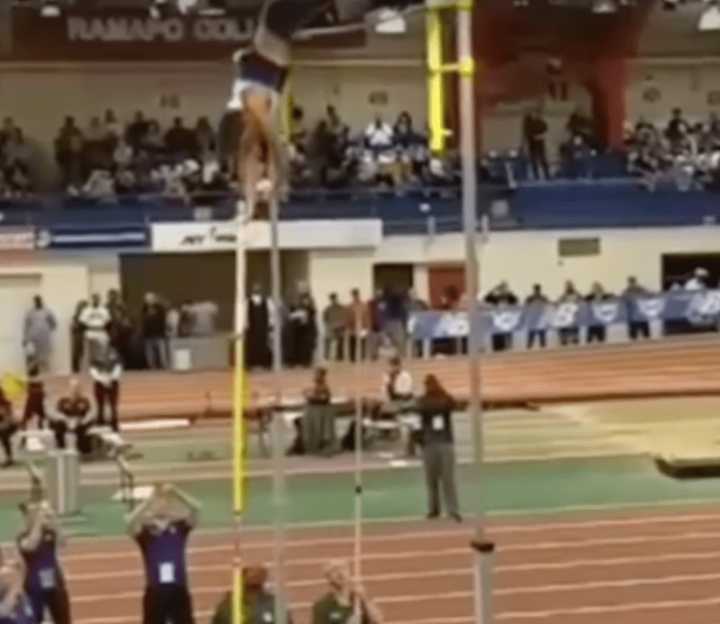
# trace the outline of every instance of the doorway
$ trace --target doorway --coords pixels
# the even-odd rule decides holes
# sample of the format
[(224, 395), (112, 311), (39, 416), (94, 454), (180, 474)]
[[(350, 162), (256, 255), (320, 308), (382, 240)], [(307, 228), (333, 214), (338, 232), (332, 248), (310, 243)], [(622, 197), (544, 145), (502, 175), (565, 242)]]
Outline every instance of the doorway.
[(429, 267), (428, 273), (430, 306), (434, 309), (441, 309), (448, 301), (452, 304), (456, 304), (462, 296), (465, 290), (465, 270), (464, 265), (456, 265), (434, 266)]

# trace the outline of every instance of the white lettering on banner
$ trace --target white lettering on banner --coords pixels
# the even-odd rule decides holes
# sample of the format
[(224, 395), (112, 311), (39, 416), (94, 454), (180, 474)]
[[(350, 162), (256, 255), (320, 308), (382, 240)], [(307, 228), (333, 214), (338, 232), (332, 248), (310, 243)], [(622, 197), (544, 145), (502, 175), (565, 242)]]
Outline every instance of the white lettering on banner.
[(563, 328), (571, 327), (577, 324), (576, 318), (580, 306), (576, 303), (566, 302), (568, 303), (562, 303), (555, 308), (553, 316), (553, 326)]
[(242, 25), (232, 19), (208, 19), (199, 19), (194, 25), (193, 33), (196, 40), (204, 42), (230, 42), (239, 43), (247, 41), (251, 38), (254, 27), (254, 22), (250, 19), (243, 20)]
[(174, 43), (184, 41), (242, 43), (250, 39), (254, 28), (254, 21), (248, 17), (240, 22), (232, 18), (206, 18), (193, 21), (191, 30), (186, 28), (186, 24), (181, 18), (171, 18), (160, 20), (145, 18), (112, 17), (108, 18), (95, 17), (91, 18), (72, 16), (67, 19), (66, 27), (67, 37), (70, 41), (94, 42), (159, 42)]
[(5, 251), (30, 250), (35, 249), (35, 233), (33, 229), (27, 228), (0, 228), (0, 250)]
[(714, 291), (710, 291), (701, 294), (695, 295), (691, 303), (691, 309), (705, 316), (712, 316), (720, 314), (720, 292)]
[(656, 319), (660, 318), (664, 311), (665, 307), (665, 299), (661, 297), (656, 297), (652, 298), (637, 299), (637, 304), (640, 311), (647, 319)]
[(468, 315), (464, 313), (448, 313), (442, 315), (435, 331), (438, 336), (455, 338), (468, 336), (470, 331), (470, 327)]
[(618, 302), (605, 302), (601, 303), (593, 303), (593, 314), (604, 324), (611, 324), (616, 320), (619, 314), (620, 307)]
[(521, 319), (522, 311), (518, 310), (506, 310), (499, 312), (493, 311), (492, 313), (493, 323), (495, 328), (503, 332), (512, 332), (519, 324)]
[[(376, 219), (365, 220), (336, 220), (284, 221), (279, 224), (279, 239), (281, 248), (302, 250), (323, 249), (376, 248), (382, 240), (382, 223)], [(176, 252), (181, 251), (195, 252), (200, 251), (233, 251), (236, 245), (237, 227), (235, 222), (183, 223), (161, 223), (152, 225), (152, 247), (154, 251)], [(253, 221), (244, 227), (244, 243), (248, 249), (268, 249), (270, 245), (270, 227), (268, 222)]]

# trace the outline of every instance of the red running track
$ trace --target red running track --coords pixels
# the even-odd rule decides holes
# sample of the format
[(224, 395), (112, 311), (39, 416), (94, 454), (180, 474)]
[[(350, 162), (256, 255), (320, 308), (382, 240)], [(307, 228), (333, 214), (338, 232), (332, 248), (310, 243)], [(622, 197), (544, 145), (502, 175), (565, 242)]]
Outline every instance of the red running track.
[[(495, 562), (494, 593), (496, 621), (517, 624), (604, 624), (622, 622), (637, 624), (715, 624), (720, 603), (720, 508), (703, 508), (679, 511), (663, 510), (549, 517), (490, 522), (488, 534), (499, 546)], [(472, 584), (471, 526), (446, 523), (402, 522), (366, 525), (363, 560), (366, 587), (384, 611), (387, 622), (394, 624), (471, 624), (473, 611)], [(138, 623), (143, 571), (133, 542), (122, 538), (109, 540), (81, 540), (71, 544), (65, 558), (77, 624), (134, 624)], [(324, 589), (320, 571), (328, 557), (352, 557), (352, 531), (348, 526), (294, 529), (288, 535), (287, 566), (291, 603), (299, 624), (309, 623), (309, 605)], [(214, 605), (229, 583), (232, 548), (229, 533), (199, 534), (193, 538), (190, 555), (192, 586), (199, 623), (206, 622)], [(248, 561), (272, 560), (271, 532), (253, 530), (245, 533), (245, 556)]]

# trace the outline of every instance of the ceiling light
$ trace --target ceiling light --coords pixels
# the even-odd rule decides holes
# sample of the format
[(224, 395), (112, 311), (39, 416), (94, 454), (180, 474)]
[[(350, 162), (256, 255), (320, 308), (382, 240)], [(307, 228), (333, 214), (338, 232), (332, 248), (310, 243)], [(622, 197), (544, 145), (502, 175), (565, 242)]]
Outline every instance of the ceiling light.
[(703, 32), (720, 30), (720, 8), (717, 1), (713, 0), (704, 10), (700, 18), (698, 29)]
[(616, 2), (613, 0), (595, 0), (592, 9), (595, 14), (611, 14), (617, 12), (618, 8)]
[(47, 1), (43, 3), (43, 4), (40, 10), (40, 16), (47, 18), (55, 18), (60, 17), (61, 13), (61, 8), (57, 2)]

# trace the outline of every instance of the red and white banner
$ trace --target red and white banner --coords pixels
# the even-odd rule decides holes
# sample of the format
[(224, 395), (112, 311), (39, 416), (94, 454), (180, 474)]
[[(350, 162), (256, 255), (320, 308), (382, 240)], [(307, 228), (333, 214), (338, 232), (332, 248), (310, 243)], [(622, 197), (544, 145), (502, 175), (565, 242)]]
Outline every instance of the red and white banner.
[(36, 236), (34, 228), (0, 227), (0, 251), (26, 251), (35, 249)]

